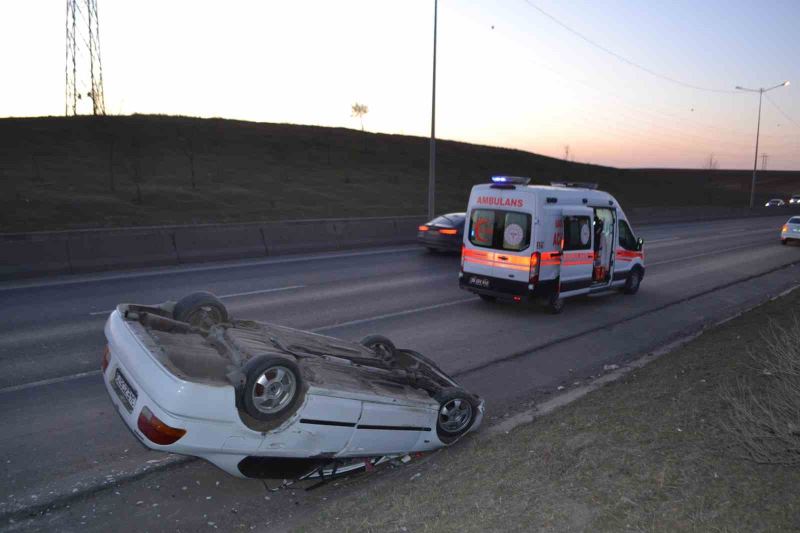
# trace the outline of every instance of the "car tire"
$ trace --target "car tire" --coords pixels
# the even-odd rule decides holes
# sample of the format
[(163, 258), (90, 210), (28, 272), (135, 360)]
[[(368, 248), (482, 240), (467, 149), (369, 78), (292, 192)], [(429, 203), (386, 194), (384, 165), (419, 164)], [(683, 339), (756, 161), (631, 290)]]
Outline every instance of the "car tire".
[(173, 310), (173, 318), (178, 321), (185, 322), (198, 327), (205, 327), (216, 324), (228, 322), (229, 316), (225, 305), (214, 295), (208, 292), (201, 291), (190, 294), (178, 301)]
[(548, 297), (545, 304), (545, 310), (550, 314), (559, 314), (563, 311), (565, 303), (564, 299), (558, 293), (554, 293)]
[(638, 268), (633, 268), (629, 273), (624, 286), (623, 287), (623, 291), (625, 294), (632, 295), (637, 293), (639, 289), (642, 279), (642, 271)]
[(439, 440), (445, 444), (451, 444), (467, 433), (474, 423), (479, 413), (479, 406), (474, 396), (457, 387), (448, 387), (439, 392), (435, 397), (439, 404), (436, 429)]
[(369, 349), (379, 358), (391, 366), (394, 364), (396, 347), (392, 341), (386, 337), (381, 335), (368, 335), (360, 340), (359, 343)]
[(497, 301), (497, 297), (489, 295), (481, 294), (479, 294), (479, 297), (485, 302), (491, 303), (495, 303)]
[(783, 245), (787, 245), (788, 243), (788, 239), (782, 238), (781, 240), (781, 244)]
[(304, 385), (298, 365), (289, 358), (278, 356), (258, 356), (249, 360), (243, 369), (246, 377), (245, 385), (242, 391), (241, 405), (246, 413), (253, 418), (260, 421), (272, 421), (283, 418), (292, 413), (304, 394)]

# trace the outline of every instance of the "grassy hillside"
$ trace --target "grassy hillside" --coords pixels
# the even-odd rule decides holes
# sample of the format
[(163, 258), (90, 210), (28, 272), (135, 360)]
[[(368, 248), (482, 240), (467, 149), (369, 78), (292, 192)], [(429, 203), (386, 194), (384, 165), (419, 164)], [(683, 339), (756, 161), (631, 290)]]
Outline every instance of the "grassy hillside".
[[(53, 117), (0, 120), (0, 232), (91, 227), (334, 217), (422, 214), (426, 209), (429, 140), (419, 137), (365, 133), (348, 129), (178, 117), (137, 115), (126, 117)], [(749, 180), (748, 171), (628, 170), (573, 163), (526, 152), (447, 141), (437, 142), (437, 212), (463, 209), (471, 186), (499, 173), (531, 176), (538, 184), (560, 179), (597, 181), (627, 206), (704, 204), (739, 205), (746, 203)], [(800, 172), (768, 172), (763, 195), (795, 192), (794, 183), (800, 183)]]

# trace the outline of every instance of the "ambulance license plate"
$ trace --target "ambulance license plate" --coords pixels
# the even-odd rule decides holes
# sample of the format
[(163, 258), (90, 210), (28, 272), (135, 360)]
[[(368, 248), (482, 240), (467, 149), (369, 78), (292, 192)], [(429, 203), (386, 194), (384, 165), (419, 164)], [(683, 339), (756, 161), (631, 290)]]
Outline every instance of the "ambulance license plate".
[(471, 276), (467, 279), (469, 284), (477, 287), (482, 288), (488, 289), (490, 286), (490, 280), (488, 279), (477, 276)]
[(129, 412), (132, 412), (137, 399), (137, 392), (127, 381), (120, 371), (117, 369), (112, 383), (118, 396)]

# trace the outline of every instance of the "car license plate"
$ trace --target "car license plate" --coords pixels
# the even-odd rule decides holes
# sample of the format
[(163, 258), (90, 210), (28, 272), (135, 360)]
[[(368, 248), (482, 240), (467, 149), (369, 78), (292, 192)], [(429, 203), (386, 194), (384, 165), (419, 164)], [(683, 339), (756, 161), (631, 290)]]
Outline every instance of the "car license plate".
[(137, 392), (127, 381), (120, 371), (117, 369), (113, 380), (113, 384), (118, 396), (129, 412), (132, 412), (137, 398)]
[(471, 285), (482, 288), (490, 288), (490, 283), (489, 279), (484, 278), (476, 276), (470, 276), (467, 282)]

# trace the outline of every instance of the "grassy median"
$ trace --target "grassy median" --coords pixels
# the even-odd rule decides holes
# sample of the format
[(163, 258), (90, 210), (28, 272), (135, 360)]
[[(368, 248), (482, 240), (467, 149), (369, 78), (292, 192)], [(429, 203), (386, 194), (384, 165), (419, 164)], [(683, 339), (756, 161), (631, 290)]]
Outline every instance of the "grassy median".
[[(302, 529), (308, 531), (746, 531), (800, 531), (800, 466), (754, 462), (730, 428), (735, 412), (726, 397), (762, 380), (765, 339), (776, 325), (789, 329), (795, 326), (792, 310), (800, 307), (800, 290), (768, 303), (706, 333), (685, 346), (551, 414), (502, 436), (469, 440), (431, 456), (421, 464), (397, 470), (366, 483), (354, 483), (354, 494), (323, 507)], [(800, 444), (800, 433), (795, 432), (796, 444)]]

